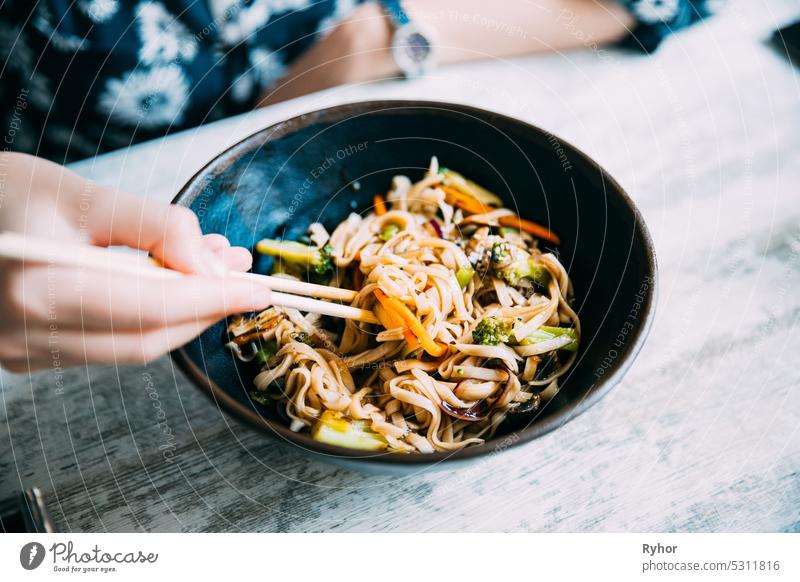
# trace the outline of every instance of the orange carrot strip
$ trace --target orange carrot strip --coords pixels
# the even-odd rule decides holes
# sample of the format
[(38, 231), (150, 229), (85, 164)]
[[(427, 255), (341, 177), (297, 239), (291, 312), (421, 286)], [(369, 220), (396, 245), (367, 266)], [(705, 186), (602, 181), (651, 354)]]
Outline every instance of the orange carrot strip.
[(481, 202), (472, 196), (449, 186), (440, 185), (439, 188), (443, 190), (445, 194), (445, 201), (449, 204), (453, 205), (473, 214), (482, 214), (491, 210)]
[(402, 328), (404, 337), (408, 344), (413, 348), (419, 347), (419, 341), (415, 335), (410, 331), (401, 317), (393, 312), (385, 309), (380, 302), (374, 306), (373, 311), (378, 319), (385, 328), (390, 329)]
[(383, 198), (380, 194), (376, 194), (373, 198), (373, 202), (375, 210), (377, 216), (383, 215), (387, 213), (387, 209)]
[(515, 215), (507, 215), (499, 218), (498, 223), (503, 226), (514, 228), (524, 231), (532, 235), (556, 244), (560, 244), (560, 238), (554, 232), (547, 228), (534, 222), (521, 218)]
[(393, 315), (401, 318), (416, 338), (423, 349), (432, 356), (437, 357), (442, 356), (447, 350), (447, 346), (438, 343), (433, 340), (417, 317), (399, 300), (388, 296), (377, 287), (374, 292), (376, 297), (386, 312), (391, 312)]

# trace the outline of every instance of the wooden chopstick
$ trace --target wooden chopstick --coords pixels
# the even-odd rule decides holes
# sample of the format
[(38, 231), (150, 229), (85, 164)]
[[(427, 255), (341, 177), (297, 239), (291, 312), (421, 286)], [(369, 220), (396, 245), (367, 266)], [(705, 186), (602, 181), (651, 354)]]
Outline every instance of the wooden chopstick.
[(308, 283), (286, 278), (275, 276), (263, 275), (255, 273), (231, 271), (227, 276), (237, 278), (253, 280), (259, 283), (269, 286), (271, 290), (306, 296), (350, 302), (357, 296), (358, 292), (353, 290)]
[[(123, 274), (140, 275), (163, 279), (185, 277), (183, 273), (159, 266), (147, 257), (106, 248), (25, 236), (17, 233), (5, 232), (0, 235), (0, 257), (42, 263), (100, 269)], [(275, 306), (292, 308), (307, 312), (378, 324), (378, 320), (371, 311), (350, 306), (297, 296), (302, 295), (350, 302), (357, 295), (356, 291), (324, 286), (282, 278), (252, 273), (230, 272), (226, 276), (249, 280), (272, 289), (272, 299)]]

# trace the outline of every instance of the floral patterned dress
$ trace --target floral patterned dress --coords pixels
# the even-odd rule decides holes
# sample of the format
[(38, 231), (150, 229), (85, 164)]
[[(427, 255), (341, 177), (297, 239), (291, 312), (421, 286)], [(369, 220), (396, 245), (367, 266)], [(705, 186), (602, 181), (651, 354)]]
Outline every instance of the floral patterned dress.
[[(251, 109), (260, 95), (281, 77), (287, 65), (363, 0), (0, 0), (0, 114), (3, 118), (3, 149), (37, 154), (62, 163), (94, 155)], [(666, 35), (707, 15), (709, 0), (621, 0), (640, 23), (625, 43), (651, 52)]]

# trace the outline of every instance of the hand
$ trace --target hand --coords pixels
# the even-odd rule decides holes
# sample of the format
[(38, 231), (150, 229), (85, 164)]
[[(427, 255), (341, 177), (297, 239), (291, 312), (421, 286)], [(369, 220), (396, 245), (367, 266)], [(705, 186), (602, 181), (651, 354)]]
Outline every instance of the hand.
[(115, 274), (96, 270), (4, 260), (0, 264), (0, 289), (4, 295), (0, 307), (0, 362), (7, 370), (20, 371), (94, 363), (146, 363), (181, 345), (228, 314), (263, 309), (271, 302), (268, 288), (223, 276), (229, 270), (248, 270), (253, 259), (245, 248), (231, 247), (226, 238), (217, 234), (202, 235), (196, 215), (186, 208), (155, 203), (93, 184), (60, 166), (28, 155), (2, 152), (0, 160), (0, 229), (17, 231), (27, 235), (100, 246), (123, 245), (147, 251), (168, 267), (193, 275), (181, 279), (163, 280)]

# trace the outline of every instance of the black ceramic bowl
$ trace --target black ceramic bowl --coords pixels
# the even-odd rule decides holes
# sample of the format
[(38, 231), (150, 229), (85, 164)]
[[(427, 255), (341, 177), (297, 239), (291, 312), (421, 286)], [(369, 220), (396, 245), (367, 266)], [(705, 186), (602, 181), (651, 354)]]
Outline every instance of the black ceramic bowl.
[[(268, 435), (322, 456), (394, 467), (473, 458), (529, 441), (557, 428), (594, 404), (620, 380), (644, 342), (653, 315), (656, 269), (653, 246), (642, 217), (622, 188), (590, 158), (569, 144), (539, 128), (505, 116), (462, 105), (413, 101), (379, 101), (344, 105), (302, 115), (260, 131), (220, 154), (190, 180), (173, 202), (195, 210), (205, 233), (223, 233), (233, 244), (252, 248), (261, 237), (300, 237), (311, 222), (320, 220), (330, 231), (351, 212), (369, 210), (373, 194), (386, 191), (392, 176), (401, 172), (416, 180), (422, 176), (431, 156), (497, 193), (520, 215), (549, 226), (561, 236), (560, 256), (572, 279), (583, 333), (576, 364), (563, 379), (560, 394), (534, 416), (507, 424), (486, 444), (451, 453), (421, 454), (376, 454), (320, 444), (305, 434), (295, 434), (275, 412), (253, 404), (249, 398), (254, 370), (238, 364), (223, 346), (224, 321), (217, 324), (173, 355), (194, 382), (227, 412), (263, 430)], [(253, 270), (264, 271), (265, 263), (257, 259)]]

